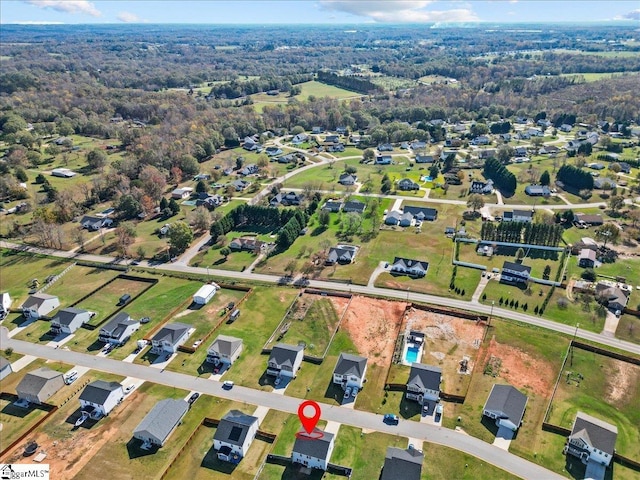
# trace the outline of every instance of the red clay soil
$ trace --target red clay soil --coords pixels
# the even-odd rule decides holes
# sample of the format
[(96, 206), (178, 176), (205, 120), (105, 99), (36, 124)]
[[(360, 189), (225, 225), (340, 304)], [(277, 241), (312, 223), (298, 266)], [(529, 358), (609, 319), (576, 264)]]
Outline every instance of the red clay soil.
[(555, 380), (554, 370), (550, 364), (540, 359), (535, 358), (519, 349), (511, 346), (498, 343), (493, 337), (484, 353), (482, 367), (482, 369), (492, 354), (501, 360), (499, 376), (515, 387), (527, 389), (538, 395), (549, 398), (551, 394)]
[(403, 320), (403, 315), (407, 305), (405, 302), (400, 302), (374, 299), (358, 296), (354, 296), (341, 326), (350, 336), (360, 355), (367, 357), (369, 362), (386, 368), (390, 365), (395, 347), (396, 342)]

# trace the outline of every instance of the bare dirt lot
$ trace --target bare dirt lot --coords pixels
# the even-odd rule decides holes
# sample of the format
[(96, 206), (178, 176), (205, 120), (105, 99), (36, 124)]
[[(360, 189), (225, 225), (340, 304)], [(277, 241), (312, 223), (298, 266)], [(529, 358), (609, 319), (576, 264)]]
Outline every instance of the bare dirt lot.
[(553, 367), (548, 363), (541, 359), (537, 359), (517, 348), (511, 346), (498, 343), (493, 337), (483, 356), (483, 363), (481, 367), (493, 356), (499, 362), (498, 375), (516, 388), (522, 388), (530, 390), (537, 395), (541, 395), (545, 398), (549, 398), (553, 388), (553, 384), (556, 378)]
[(622, 403), (625, 404), (629, 403), (634, 394), (634, 388), (637, 388), (638, 382), (640, 378), (640, 367), (626, 362), (619, 361), (612, 363), (606, 377), (606, 387), (605, 398), (607, 402), (613, 405)]
[(403, 314), (407, 306), (406, 302), (398, 302), (373, 299), (354, 295), (341, 326), (349, 335), (360, 354), (367, 357), (369, 362), (387, 369), (392, 359), (398, 334), (403, 321)]
[[(407, 320), (406, 329), (419, 331), (425, 333), (425, 344), (422, 362), (428, 364), (437, 365), (443, 368), (444, 392), (460, 395), (464, 394), (469, 383), (471, 374), (474, 368), (479, 350), (478, 349), (484, 333), (484, 325), (473, 321), (447, 315), (412, 308), (407, 313)], [(466, 373), (460, 373), (460, 363), (463, 359), (467, 359)]]

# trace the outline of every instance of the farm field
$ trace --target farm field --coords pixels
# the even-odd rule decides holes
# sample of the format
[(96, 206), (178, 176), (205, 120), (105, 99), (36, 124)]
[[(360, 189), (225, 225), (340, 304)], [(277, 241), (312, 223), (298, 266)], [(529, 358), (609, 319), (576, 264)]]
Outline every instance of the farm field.
[[(311, 81), (295, 85), (301, 87), (301, 93), (293, 97), (301, 101), (306, 100), (311, 96), (319, 98), (326, 97), (338, 99), (343, 99), (358, 98), (363, 95), (330, 85), (315, 81)], [(281, 104), (286, 104), (290, 98), (289, 92), (282, 92), (277, 95), (269, 95), (262, 93), (250, 95), (253, 101), (254, 108), (259, 112), (267, 105), (271, 106)]]

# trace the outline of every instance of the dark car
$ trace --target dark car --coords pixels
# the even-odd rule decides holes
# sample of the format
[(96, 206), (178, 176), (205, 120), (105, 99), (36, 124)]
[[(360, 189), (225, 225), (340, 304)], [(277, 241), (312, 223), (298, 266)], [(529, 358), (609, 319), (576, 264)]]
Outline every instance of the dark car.
[(199, 398), (200, 394), (197, 392), (195, 392), (189, 397), (188, 402), (190, 405), (192, 404)]
[(385, 414), (383, 418), (384, 423), (396, 425), (399, 423), (399, 419), (397, 415), (393, 414)]

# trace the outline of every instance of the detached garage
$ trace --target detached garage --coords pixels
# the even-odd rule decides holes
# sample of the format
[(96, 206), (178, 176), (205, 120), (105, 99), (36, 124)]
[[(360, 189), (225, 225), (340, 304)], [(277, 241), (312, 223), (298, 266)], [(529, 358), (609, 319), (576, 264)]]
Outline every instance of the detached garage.
[(214, 296), (217, 290), (216, 286), (210, 284), (206, 284), (201, 287), (193, 296), (193, 301), (194, 303), (203, 305), (208, 303)]

